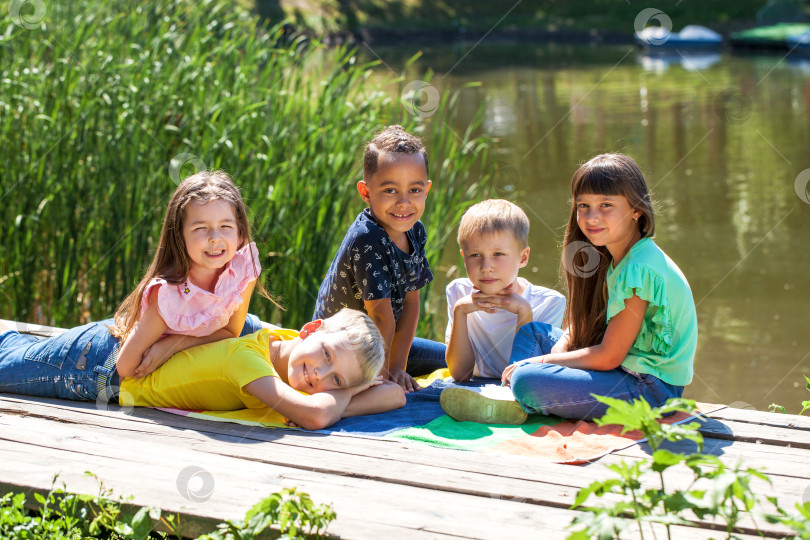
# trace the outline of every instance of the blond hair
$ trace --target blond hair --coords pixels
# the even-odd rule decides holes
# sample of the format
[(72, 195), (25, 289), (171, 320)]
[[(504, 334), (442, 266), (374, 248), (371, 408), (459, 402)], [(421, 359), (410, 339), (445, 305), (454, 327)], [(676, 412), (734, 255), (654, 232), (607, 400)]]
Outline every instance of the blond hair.
[(346, 348), (355, 351), (363, 376), (363, 383), (369, 383), (378, 375), (383, 366), (385, 354), (382, 335), (369, 316), (362, 312), (344, 307), (334, 315), (323, 320), (320, 331), (326, 334), (334, 334), (345, 340)]
[(523, 248), (528, 247), (529, 225), (528, 217), (522, 209), (514, 203), (500, 199), (490, 199), (478, 203), (467, 209), (461, 220), (457, 238), (459, 245), (468, 240), (473, 236), (503, 232), (507, 232), (513, 235), (515, 239)]

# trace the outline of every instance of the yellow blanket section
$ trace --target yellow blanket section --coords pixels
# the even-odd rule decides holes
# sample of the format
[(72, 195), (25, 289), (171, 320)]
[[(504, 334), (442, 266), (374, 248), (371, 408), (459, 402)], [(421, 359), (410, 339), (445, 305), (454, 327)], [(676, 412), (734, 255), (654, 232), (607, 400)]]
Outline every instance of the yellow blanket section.
[(423, 388), (427, 387), (435, 381), (450, 378), (452, 377), (448, 368), (442, 368), (444, 369), (439, 369), (428, 375), (422, 377), (416, 378), (417, 383)]

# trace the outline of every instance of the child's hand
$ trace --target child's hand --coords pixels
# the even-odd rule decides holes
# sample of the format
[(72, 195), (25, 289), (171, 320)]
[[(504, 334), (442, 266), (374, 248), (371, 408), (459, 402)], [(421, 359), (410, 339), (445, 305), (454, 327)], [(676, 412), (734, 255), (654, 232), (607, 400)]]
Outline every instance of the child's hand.
[(351, 388), (351, 395), (353, 396), (358, 394), (374, 386), (382, 384), (384, 379), (382, 375), (378, 375), (377, 377), (370, 382), (359, 385), (355, 387)]
[(454, 305), (454, 313), (458, 314), (460, 313), (464, 315), (483, 309), (474, 301), (473, 295), (477, 293), (484, 294), (479, 292), (481, 291), (476, 291), (473, 293), (465, 296), (456, 301)]
[(471, 294), (471, 301), (475, 304), (478, 309), (491, 313), (495, 313), (500, 309), (516, 314), (520, 317), (525, 315), (531, 318), (531, 306), (522, 296), (513, 292), (512, 284), (495, 294), (486, 294), (478, 290)]
[(511, 290), (505, 295), (501, 293), (493, 295), (487, 294), (475, 289), (472, 293), (459, 299), (454, 306), (455, 313), (461, 312), (466, 315), (478, 311), (483, 311), (489, 313), (494, 313), (501, 309), (505, 309), (510, 303), (509, 295), (511, 294)]
[(537, 358), (528, 359), (513, 363), (507, 366), (504, 370), (502, 374), (502, 384), (507, 386), (511, 386), (511, 380), (514, 370), (519, 366), (524, 365), (528, 363), (543, 363), (542, 357), (535, 357)]
[(153, 372), (167, 361), (175, 351), (174, 343), (172, 339), (164, 338), (151, 345), (145, 352), (140, 363), (136, 368), (134, 374), (134, 378), (141, 378), (146, 376)]
[(502, 374), (502, 384), (508, 386), (511, 384), (511, 380), (512, 374), (517, 365), (517, 363), (513, 364), (509, 364), (504, 370)]
[(392, 381), (400, 385), (404, 389), (407, 394), (415, 391), (421, 390), (421, 388), (415, 380), (406, 372), (400, 369), (397, 369), (390, 372), (389, 377)]

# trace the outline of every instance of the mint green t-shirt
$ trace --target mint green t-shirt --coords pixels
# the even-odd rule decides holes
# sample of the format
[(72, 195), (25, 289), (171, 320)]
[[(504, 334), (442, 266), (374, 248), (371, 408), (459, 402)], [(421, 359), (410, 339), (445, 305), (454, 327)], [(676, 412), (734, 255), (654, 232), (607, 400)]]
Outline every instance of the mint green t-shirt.
[(622, 364), (625, 368), (640, 373), (650, 374), (672, 385), (683, 386), (691, 382), (693, 375), (693, 363), (697, 345), (698, 330), (695, 304), (688, 282), (676, 264), (649, 238), (643, 238), (637, 242), (615, 268), (611, 265), (608, 270), (606, 280), (608, 294), (607, 317), (608, 322), (625, 308), (625, 299), (632, 297), (634, 290), (636, 295), (649, 303), (640, 331)]

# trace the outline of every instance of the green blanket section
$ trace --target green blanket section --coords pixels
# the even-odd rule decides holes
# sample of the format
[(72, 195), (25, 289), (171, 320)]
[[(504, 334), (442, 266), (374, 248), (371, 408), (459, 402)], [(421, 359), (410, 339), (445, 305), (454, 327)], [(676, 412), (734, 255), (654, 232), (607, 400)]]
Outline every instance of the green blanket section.
[(555, 425), (563, 421), (559, 417), (539, 415), (531, 415), (525, 424), (519, 425), (489, 424), (481, 424), (473, 422), (459, 422), (446, 415), (444, 415), (423, 426), (407, 428), (388, 436), (392, 438), (411, 440), (430, 444), (441, 447), (468, 450), (478, 450), (488, 448), (503, 442), (532, 434), (542, 427)]

